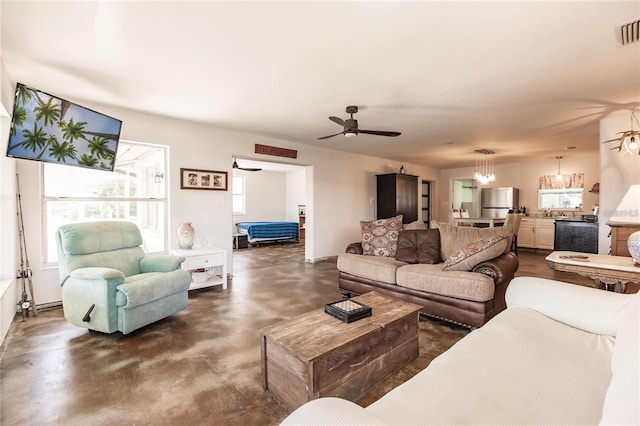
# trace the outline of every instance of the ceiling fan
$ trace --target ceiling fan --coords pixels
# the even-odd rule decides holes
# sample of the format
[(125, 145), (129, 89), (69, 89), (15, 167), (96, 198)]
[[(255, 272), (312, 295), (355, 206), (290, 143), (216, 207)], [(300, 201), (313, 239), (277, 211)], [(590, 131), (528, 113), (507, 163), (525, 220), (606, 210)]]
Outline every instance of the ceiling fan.
[(346, 120), (332, 116), (329, 117), (330, 120), (342, 126), (343, 126), (343, 131), (335, 134), (317, 138), (320, 140), (327, 139), (341, 134), (347, 137), (353, 137), (360, 133), (367, 134), (384, 136), (395, 137), (401, 135), (401, 132), (387, 131), (367, 130), (359, 129), (357, 120), (353, 118), (353, 114), (358, 112), (358, 106), (346, 106), (346, 111), (351, 117)]
[(240, 167), (237, 162), (235, 158), (233, 158), (233, 161), (232, 168), (235, 169), (247, 171), (262, 171), (262, 168), (252, 168)]

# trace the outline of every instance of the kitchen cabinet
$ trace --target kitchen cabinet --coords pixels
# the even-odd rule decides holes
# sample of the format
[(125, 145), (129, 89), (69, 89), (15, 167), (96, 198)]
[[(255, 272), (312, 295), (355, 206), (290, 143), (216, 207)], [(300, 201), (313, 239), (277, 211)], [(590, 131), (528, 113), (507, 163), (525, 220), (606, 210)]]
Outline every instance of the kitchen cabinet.
[(553, 219), (542, 219), (536, 218), (535, 221), (536, 225), (535, 226), (535, 248), (553, 250), (554, 248), (554, 236), (555, 232)]
[(535, 218), (528, 218), (522, 217), (518, 232), (518, 247), (531, 248), (535, 248)]
[(377, 219), (381, 219), (393, 217), (402, 214), (403, 216), (403, 223), (410, 223), (418, 220), (418, 176), (395, 173), (387, 174), (377, 175)]
[(554, 220), (549, 218), (542, 218), (522, 217), (518, 233), (518, 247), (542, 249), (553, 250), (554, 246)]

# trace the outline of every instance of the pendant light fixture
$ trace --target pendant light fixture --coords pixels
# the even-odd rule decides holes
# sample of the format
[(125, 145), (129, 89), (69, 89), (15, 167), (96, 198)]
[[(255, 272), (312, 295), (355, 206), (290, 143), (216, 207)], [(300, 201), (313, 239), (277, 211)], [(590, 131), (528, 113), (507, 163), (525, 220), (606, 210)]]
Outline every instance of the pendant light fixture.
[[(631, 111), (630, 126), (630, 130), (618, 132), (619, 137), (602, 142), (604, 143), (617, 142), (617, 144), (610, 150), (616, 150), (625, 154), (633, 154), (636, 150), (640, 156), (640, 123), (635, 113), (635, 107), (632, 105)], [(634, 122), (638, 129), (639, 130), (634, 130)]]
[(482, 154), (481, 158), (476, 160), (476, 166), (474, 174), (474, 179), (480, 183), (480, 184), (485, 185), (496, 180), (493, 158), (489, 156), (496, 153), (495, 152), (487, 149), (478, 149), (474, 151), (475, 153)]
[(562, 173), (561, 175), (560, 164), (560, 160), (564, 157), (560, 156), (557, 156), (556, 158), (558, 161), (558, 170), (556, 176), (556, 180), (558, 181), (562, 181), (563, 177)]

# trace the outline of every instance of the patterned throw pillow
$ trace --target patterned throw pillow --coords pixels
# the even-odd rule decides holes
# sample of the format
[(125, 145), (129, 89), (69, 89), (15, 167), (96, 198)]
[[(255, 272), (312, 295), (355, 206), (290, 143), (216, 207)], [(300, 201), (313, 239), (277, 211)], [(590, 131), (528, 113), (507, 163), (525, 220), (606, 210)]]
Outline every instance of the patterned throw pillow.
[(509, 238), (502, 236), (476, 240), (468, 243), (458, 250), (453, 253), (445, 262), (442, 269), (450, 271), (470, 271), (473, 267), (482, 262), (497, 257), (503, 253)]
[(361, 221), (363, 255), (368, 255), (390, 257), (395, 257), (397, 248), (397, 242), (399, 233), (402, 229), (402, 222), (403, 214), (392, 218), (375, 220), (367, 222)]

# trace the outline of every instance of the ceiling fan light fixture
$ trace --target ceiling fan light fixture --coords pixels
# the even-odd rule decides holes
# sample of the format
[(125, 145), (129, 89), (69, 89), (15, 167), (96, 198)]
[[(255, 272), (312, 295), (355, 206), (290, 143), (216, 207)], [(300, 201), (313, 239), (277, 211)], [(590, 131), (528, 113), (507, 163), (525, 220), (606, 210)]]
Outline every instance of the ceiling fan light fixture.
[(343, 127), (343, 131), (327, 136), (319, 137), (318, 140), (328, 139), (342, 134), (345, 137), (355, 137), (360, 133), (369, 135), (373, 135), (391, 137), (396, 137), (402, 134), (395, 131), (369, 130), (359, 129), (357, 120), (353, 118), (353, 114), (358, 112), (358, 106), (347, 106), (346, 111), (350, 116), (348, 119), (344, 120), (338, 117), (330, 116), (329, 120)]
[(640, 123), (635, 113), (635, 106), (632, 106), (631, 110), (630, 125), (630, 130), (618, 132), (618, 137), (605, 141), (602, 143), (618, 142), (611, 150), (616, 150), (620, 153), (633, 155), (636, 150), (640, 156), (640, 130), (634, 130), (634, 123), (640, 129)]

